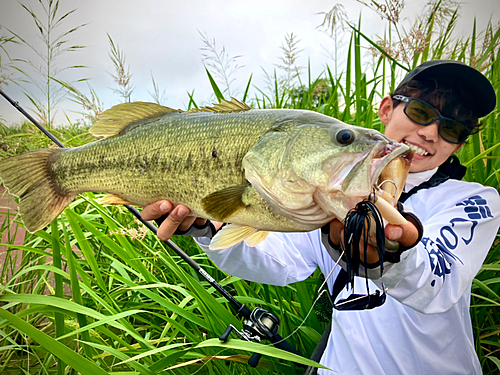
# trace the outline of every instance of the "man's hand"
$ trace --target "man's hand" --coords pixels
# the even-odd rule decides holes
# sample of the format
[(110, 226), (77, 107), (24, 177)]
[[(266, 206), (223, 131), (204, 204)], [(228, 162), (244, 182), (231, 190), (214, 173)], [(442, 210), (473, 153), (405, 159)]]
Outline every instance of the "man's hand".
[[(412, 246), (417, 240), (419, 235), (417, 227), (410, 221), (406, 224), (402, 225), (395, 225), (389, 224), (384, 227), (385, 235), (387, 239), (396, 241), (405, 246)], [(330, 238), (334, 245), (339, 246), (340, 244), (340, 240), (343, 236), (344, 225), (338, 220), (334, 219), (330, 224)], [(368, 243), (367, 254), (367, 260), (370, 265), (379, 261), (379, 257), (375, 247)], [(364, 259), (364, 253), (363, 246), (360, 246), (361, 252), (360, 259)]]
[[(207, 220), (202, 218), (198, 218), (193, 216), (188, 216), (191, 212), (189, 208), (183, 205), (173, 205), (170, 201), (162, 200), (148, 205), (141, 211), (141, 217), (145, 220), (152, 220), (157, 219), (166, 214), (168, 214), (168, 216), (163, 222), (158, 229), (157, 235), (160, 240), (167, 241), (175, 232), (178, 229), (182, 231), (186, 231), (195, 223), (199, 226), (204, 226)], [(223, 223), (212, 222), (217, 230)]]

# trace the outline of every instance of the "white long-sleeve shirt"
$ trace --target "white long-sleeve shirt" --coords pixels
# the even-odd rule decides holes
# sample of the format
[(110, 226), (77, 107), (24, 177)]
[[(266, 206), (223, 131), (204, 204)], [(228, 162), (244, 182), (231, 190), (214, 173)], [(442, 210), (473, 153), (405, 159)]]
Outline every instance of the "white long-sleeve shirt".
[[(385, 304), (372, 310), (358, 311), (333, 311), (331, 335), (320, 363), (333, 371), (319, 370), (317, 374), (482, 374), (481, 367), (475, 351), (470, 315), (470, 290), (473, 279), (478, 272), (497, 234), (500, 224), (500, 198), (496, 190), (476, 183), (449, 180), (433, 188), (420, 190), (405, 202), (405, 206), (419, 217), (424, 227), (423, 238), (415, 247), (404, 252), (399, 263), (394, 264), (384, 274), (381, 279), (370, 281), (371, 293), (384, 282), (388, 295)], [(228, 273), (247, 280), (276, 285), (284, 285), (306, 279), (318, 266), (326, 276), (330, 273), (335, 263), (322, 244), (320, 230), (304, 233), (272, 233), (254, 249), (242, 243), (227, 249), (214, 251), (208, 250), (209, 239), (198, 238), (200, 245), (219, 268)], [(406, 190), (429, 179), (436, 170), (409, 175)], [(365, 278), (356, 278), (354, 290), (358, 293), (365, 292)], [(330, 293), (339, 270), (337, 268), (328, 282)], [(344, 289), (338, 298), (346, 298), (351, 292)]]

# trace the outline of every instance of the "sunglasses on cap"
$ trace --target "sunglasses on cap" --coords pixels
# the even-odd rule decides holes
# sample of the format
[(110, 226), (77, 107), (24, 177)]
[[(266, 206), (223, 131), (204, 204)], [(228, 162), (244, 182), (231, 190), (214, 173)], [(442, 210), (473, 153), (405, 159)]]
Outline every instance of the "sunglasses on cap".
[(426, 126), (438, 121), (439, 121), (438, 133), (447, 142), (454, 144), (461, 144), (470, 136), (471, 132), (465, 125), (453, 119), (444, 117), (439, 112), (439, 111), (429, 104), (419, 99), (411, 97), (406, 97), (402, 95), (394, 95), (393, 99), (401, 101), (405, 103), (404, 112), (409, 119), (420, 125)]

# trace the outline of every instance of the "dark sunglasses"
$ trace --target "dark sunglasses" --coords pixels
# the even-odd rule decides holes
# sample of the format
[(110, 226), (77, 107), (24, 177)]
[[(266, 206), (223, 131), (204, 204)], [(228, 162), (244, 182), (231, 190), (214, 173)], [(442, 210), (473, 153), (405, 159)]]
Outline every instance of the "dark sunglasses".
[(400, 95), (394, 95), (393, 99), (405, 102), (404, 112), (409, 119), (420, 125), (426, 126), (438, 121), (439, 121), (438, 133), (447, 142), (454, 144), (461, 144), (470, 136), (471, 132), (465, 125), (453, 119), (444, 117), (439, 112), (439, 111), (429, 104), (419, 99), (411, 97), (407, 97)]

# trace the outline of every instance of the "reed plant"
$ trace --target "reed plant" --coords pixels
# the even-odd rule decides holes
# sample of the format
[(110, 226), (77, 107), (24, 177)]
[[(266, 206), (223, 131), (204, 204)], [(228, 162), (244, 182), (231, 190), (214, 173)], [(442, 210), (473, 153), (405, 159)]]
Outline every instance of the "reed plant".
[[(292, 360), (300, 360), (271, 346), (241, 341), (233, 337), (224, 345), (218, 339), (229, 323), (241, 329), (241, 322), (235, 318), (228, 303), (175, 254), (131, 217), (123, 207), (104, 207), (95, 202), (95, 194), (88, 193), (79, 196), (50, 227), (32, 234), (24, 233), (23, 245), (14, 244), (15, 238), (9, 231), (11, 224), (16, 228), (23, 227), (16, 215), (4, 209), (5, 222), (0, 226), (8, 256), (0, 271), (0, 374), (152, 374), (166, 371), (177, 374), (299, 374), (303, 371)], [(456, 14), (452, 12), (437, 34), (434, 29), (439, 5), (430, 16), (419, 20), (414, 29), (425, 35), (418, 47), (395, 56), (389, 47), (404, 42), (410, 33), (387, 31), (387, 41), (372, 40), (361, 32), (360, 25), (352, 25), (345, 70), (338, 75), (328, 67), (318, 77), (313, 77), (310, 66), (298, 78), (298, 83), (284, 90), (260, 90), (251, 101), (258, 108), (292, 108), (314, 110), (350, 123), (383, 131), (383, 124), (378, 120), (377, 106), (382, 97), (388, 94), (404, 73), (420, 63), (432, 58), (455, 58), (479, 67), (490, 78), (500, 99), (499, 31), (489, 24), (484, 33), (475, 33), (468, 39), (452, 40)], [(280, 320), (280, 334), (305, 356), (310, 356), (326, 324), (311, 312), (320, 275), (318, 270), (305, 281), (282, 287), (249, 282), (219, 271), (191, 239), (180, 236), (173, 240), (241, 302), (251, 307), (260, 306), (276, 314)], [(477, 351), (485, 374), (500, 374), (500, 240), (498, 236), (472, 286), (471, 313)], [(483, 131), (474, 135), (458, 153), (461, 161), (468, 166), (466, 180), (500, 188), (500, 120), (497, 109), (483, 120)], [(25, 124), (17, 129), (0, 128), (0, 141), (9, 147), (4, 151), (0, 142), (0, 158), (22, 151), (51, 146), (48, 141)], [(56, 135), (69, 147), (92, 141), (85, 129), (75, 125), (67, 129), (58, 129)], [(253, 352), (265, 354), (257, 369), (250, 368), (246, 363)], [(208, 74), (217, 99), (227, 95)], [(369, 70), (363, 68), (368, 46), (374, 53)], [(251, 78), (247, 83), (243, 99), (247, 99)], [(191, 94), (189, 107), (196, 107), (197, 103)], [(279, 78), (275, 75), (273, 84), (279, 88)]]
[(203, 46), (201, 49), (202, 53), (202, 60), (207, 70), (212, 70), (214, 80), (222, 87), (222, 93), (228, 97), (235, 96), (236, 92), (232, 87), (236, 79), (235, 75), (243, 66), (238, 63), (241, 55), (236, 55), (230, 56), (223, 45), (220, 49), (217, 46), (215, 38), (210, 38), (206, 32), (199, 31)]
[(132, 75), (130, 72), (130, 68), (126, 62), (126, 58), (125, 54), (113, 40), (108, 33), (108, 40), (110, 45), (110, 49), (109, 56), (113, 63), (115, 73), (109, 73), (112, 77), (118, 87), (112, 90), (121, 97), (124, 102), (130, 102), (132, 93), (134, 89), (134, 87), (131, 82)]
[[(39, 12), (24, 4), (20, 4), (30, 16), (34, 24), (43, 47), (39, 48), (37, 44), (29, 40), (26, 36), (26, 31), (9, 30), (17, 42), (27, 47), (35, 55), (35, 59), (27, 58), (16, 58), (12, 60), (17, 64), (13, 66), (23, 77), (17, 80), (24, 85), (25, 94), (33, 106), (40, 122), (49, 128), (53, 127), (53, 119), (55, 110), (65, 94), (63, 87), (54, 83), (51, 78), (55, 78), (64, 71), (85, 68), (81, 65), (70, 65), (60, 66), (60, 56), (83, 49), (84, 46), (69, 43), (68, 38), (87, 24), (81, 24), (62, 31), (69, 19), (76, 9), (61, 14), (59, 0), (39, 0)], [(28, 87), (35, 88), (39, 93), (35, 96)]]
[[(9, 84), (12, 80), (12, 73), (8, 71), (11, 59), (8, 52), (8, 45), (12, 43), (18, 43), (13, 36), (4, 35), (3, 32), (0, 36), (0, 88)], [(0, 25), (0, 31), (2, 28)]]

